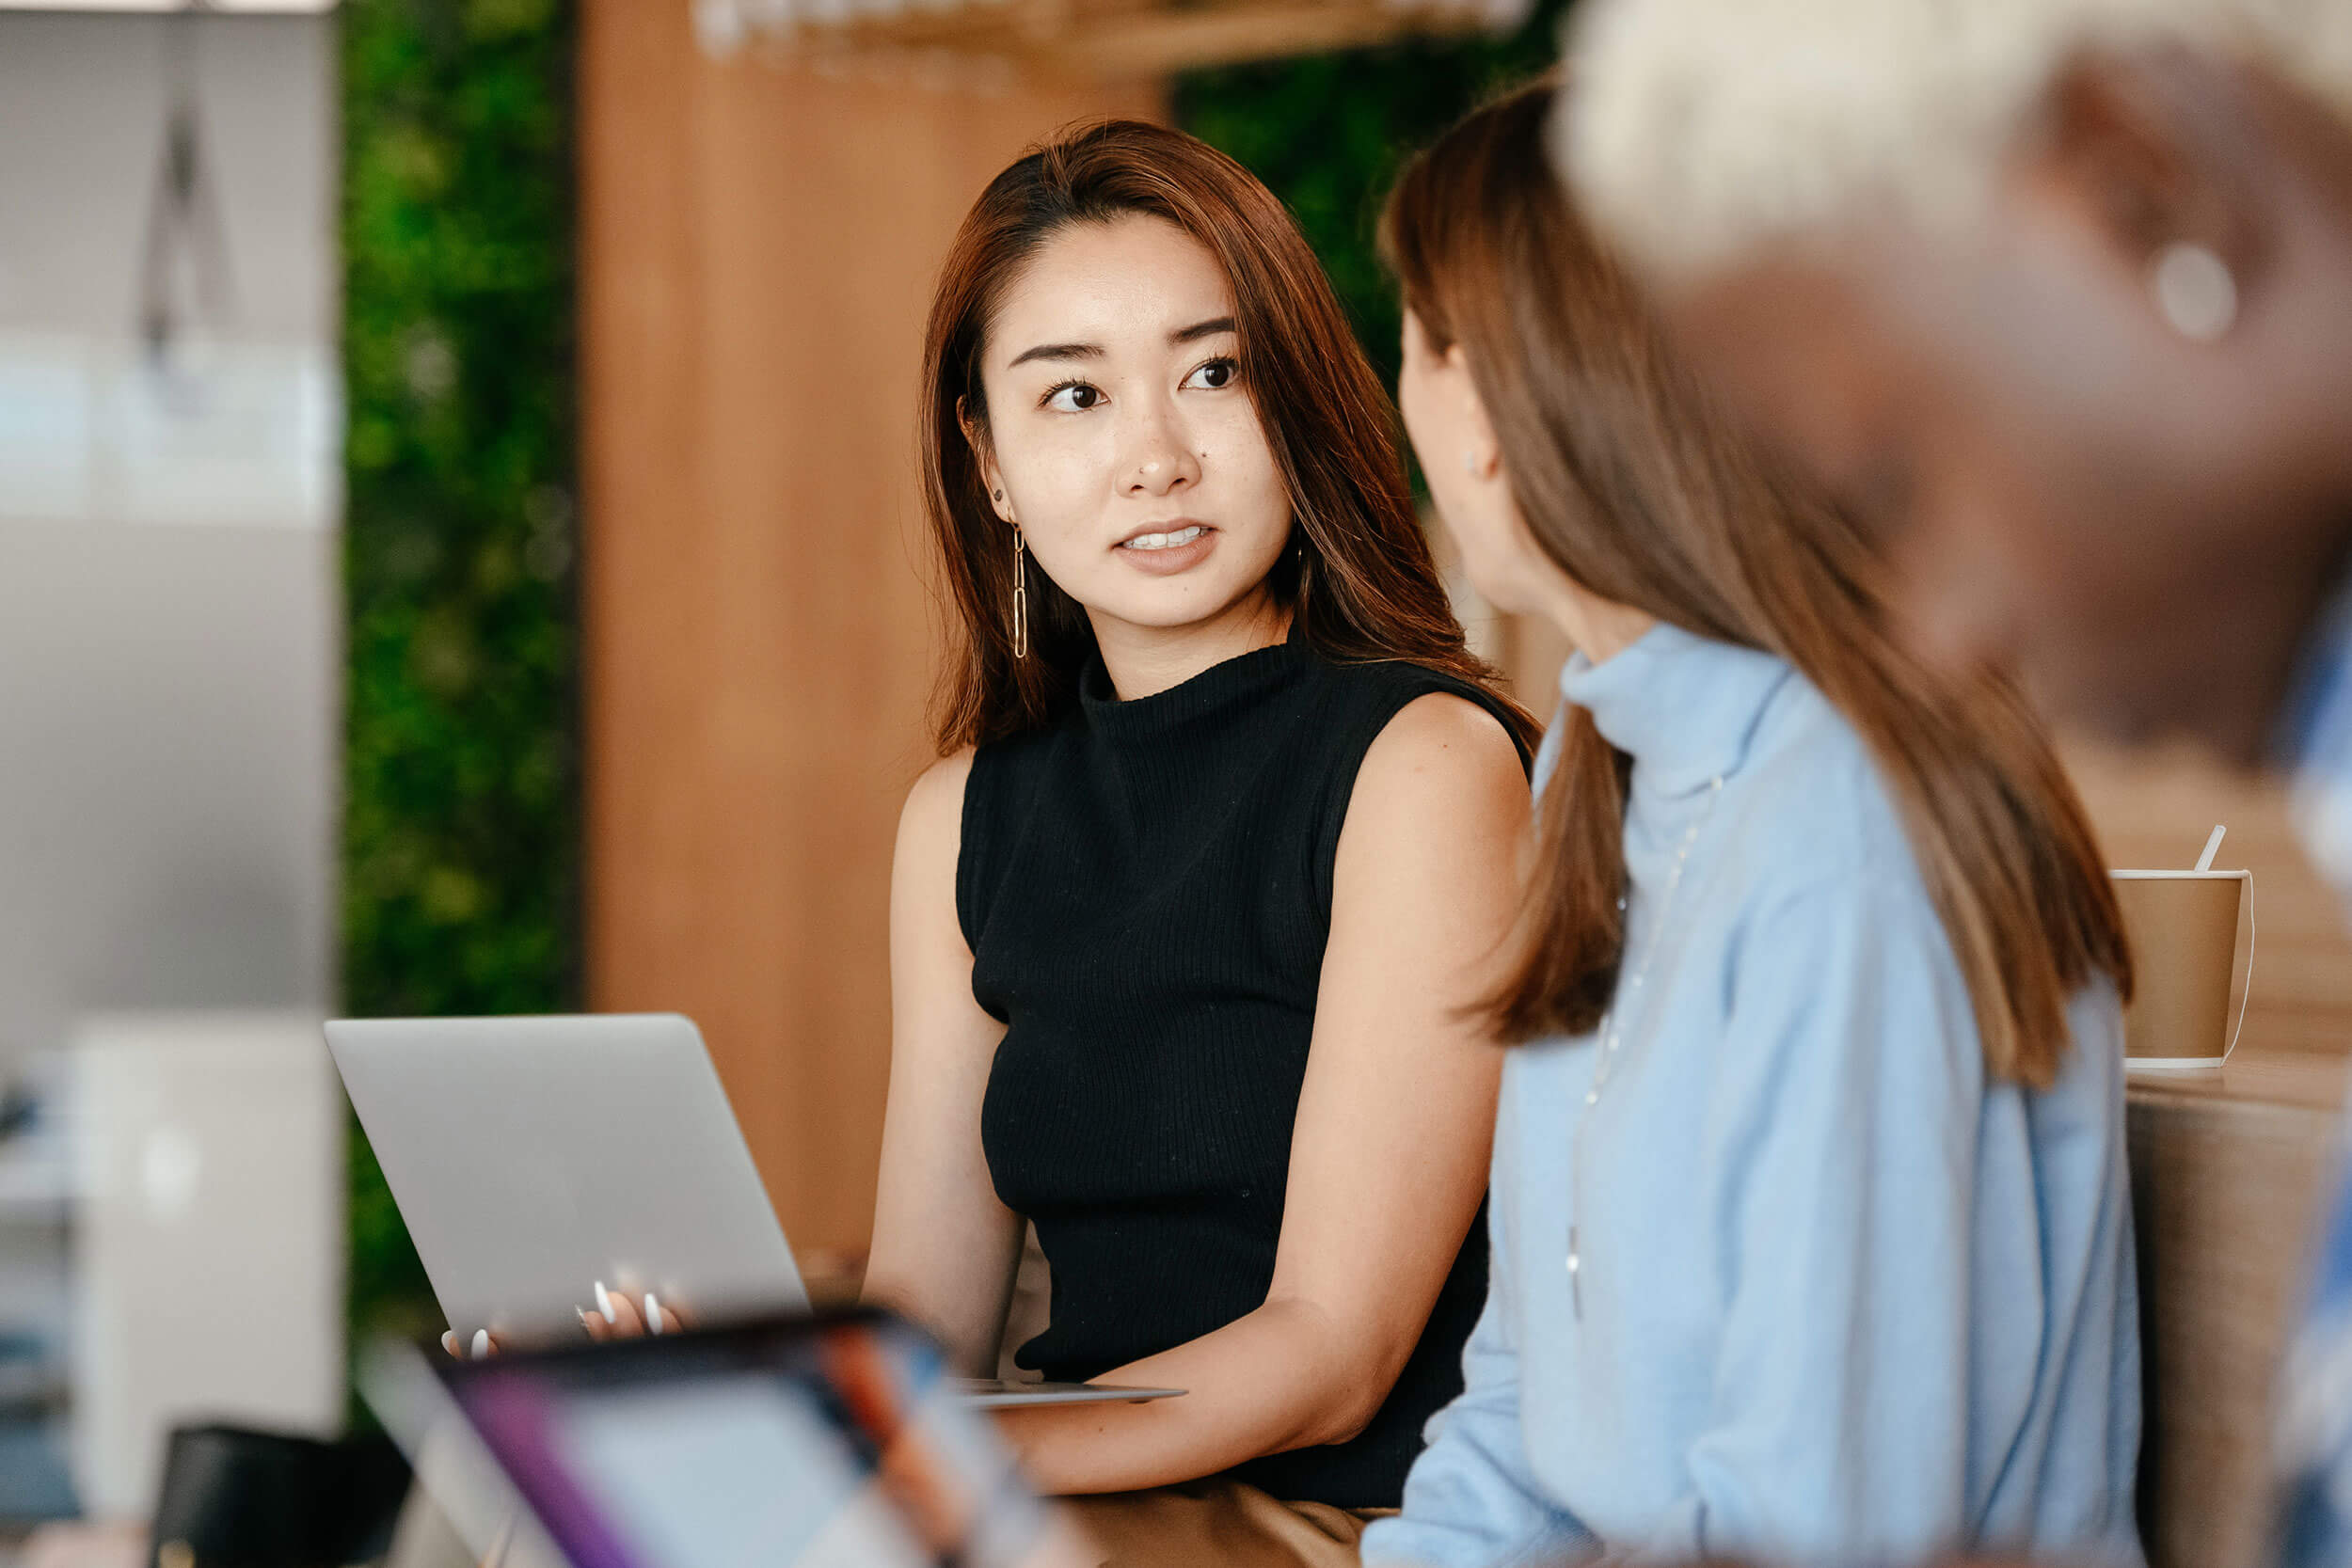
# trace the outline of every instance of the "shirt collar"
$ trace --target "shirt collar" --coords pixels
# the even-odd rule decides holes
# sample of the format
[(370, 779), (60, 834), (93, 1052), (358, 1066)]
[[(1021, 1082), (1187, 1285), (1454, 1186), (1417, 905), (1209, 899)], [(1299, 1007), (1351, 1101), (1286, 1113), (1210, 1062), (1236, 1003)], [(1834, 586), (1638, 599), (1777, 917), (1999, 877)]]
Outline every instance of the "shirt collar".
[(1738, 771), (1768, 702), (1792, 673), (1788, 663), (1769, 653), (1702, 638), (1660, 621), (1629, 645), (1598, 665), (1577, 651), (1561, 671), (1560, 687), (1565, 700), (1588, 710), (1604, 738), (1635, 760), (1637, 780), (1669, 796), (1692, 792)]

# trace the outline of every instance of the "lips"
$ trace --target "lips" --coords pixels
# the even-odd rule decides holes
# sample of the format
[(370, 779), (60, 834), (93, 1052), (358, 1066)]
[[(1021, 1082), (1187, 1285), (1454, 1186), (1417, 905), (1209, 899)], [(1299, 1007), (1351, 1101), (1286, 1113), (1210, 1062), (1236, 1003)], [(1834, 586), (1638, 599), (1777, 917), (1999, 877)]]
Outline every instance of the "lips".
[(1139, 532), (1120, 542), (1117, 548), (1144, 552), (1150, 552), (1182, 547), (1201, 537), (1208, 531), (1204, 525), (1190, 523), (1164, 531)]
[(1178, 576), (1190, 571), (1212, 557), (1221, 535), (1216, 528), (1184, 517), (1158, 521), (1138, 529), (1114, 546), (1113, 553), (1120, 557), (1122, 565), (1148, 576), (1162, 578)]

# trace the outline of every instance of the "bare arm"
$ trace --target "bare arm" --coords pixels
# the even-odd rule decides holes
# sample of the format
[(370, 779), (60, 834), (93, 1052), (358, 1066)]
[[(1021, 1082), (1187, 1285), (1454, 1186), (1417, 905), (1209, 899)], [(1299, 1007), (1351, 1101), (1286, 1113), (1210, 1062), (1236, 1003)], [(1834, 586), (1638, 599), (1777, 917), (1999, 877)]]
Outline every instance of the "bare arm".
[(1375, 1415), (1417, 1343), (1484, 1195), (1502, 1053), (1460, 1009), (1484, 990), (1495, 948), (1516, 908), (1515, 859), (1531, 807), (1514, 746), (1489, 715), (1461, 698), (1433, 694), (1406, 707), (1369, 750), (1356, 784), (1336, 857), (1333, 913), (1309, 1061), (1294, 1132), (1285, 1215), (1271, 1288), (1263, 1307), (1200, 1338), (1106, 1373), (1100, 1381), (1185, 1387), (1188, 1397), (1148, 1404), (1010, 1410), (1000, 1422), (1041, 1488), (1061, 1494), (1126, 1490), (1194, 1479), (1271, 1452), (1348, 1439)]
[(891, 908), (892, 1060), (872, 1246), (863, 1294), (904, 1312), (943, 1339), (959, 1372), (993, 1376), (1023, 1233), (1022, 1218), (999, 1202), (981, 1148), (980, 1110), (989, 1072), (1004, 1026), (980, 1007), (972, 993), (972, 954), (961, 929), (954, 898), (963, 795), (972, 762), (969, 750), (933, 766), (915, 783), (902, 813), (893, 868)]

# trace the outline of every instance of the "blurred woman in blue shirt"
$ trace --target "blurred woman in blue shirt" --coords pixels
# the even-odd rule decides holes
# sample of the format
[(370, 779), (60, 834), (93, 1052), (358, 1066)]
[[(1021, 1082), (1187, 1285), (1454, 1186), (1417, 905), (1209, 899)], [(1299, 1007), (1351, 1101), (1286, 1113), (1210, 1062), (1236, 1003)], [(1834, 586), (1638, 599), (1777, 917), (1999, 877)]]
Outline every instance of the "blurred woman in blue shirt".
[(1423, 468), (1477, 585), (1502, 608), (1549, 617), (1575, 642), (1541, 776), (1542, 854), (1495, 1016), (1510, 1039), (1491, 1180), (1492, 1293), (1466, 1352), (1466, 1393), (1435, 1418), (1398, 1516), (1366, 1534), (1365, 1560), (1467, 1568), (1590, 1554), (1893, 1564), (1970, 1547), (2137, 1562), (2132, 1488), (2140, 1432), (2137, 1301), (2122, 1126), (2121, 1007), (2131, 975), (2118, 913), (2091, 833), (2037, 721), (2007, 685), (1935, 678), (1887, 636), (1871, 550), (1852, 529), (1732, 437), (1685, 383), (1629, 289), (1570, 212), (1540, 148), (1554, 88), (1539, 85), (1474, 115), (1403, 175), (1382, 233), (1407, 303), (1402, 406)]

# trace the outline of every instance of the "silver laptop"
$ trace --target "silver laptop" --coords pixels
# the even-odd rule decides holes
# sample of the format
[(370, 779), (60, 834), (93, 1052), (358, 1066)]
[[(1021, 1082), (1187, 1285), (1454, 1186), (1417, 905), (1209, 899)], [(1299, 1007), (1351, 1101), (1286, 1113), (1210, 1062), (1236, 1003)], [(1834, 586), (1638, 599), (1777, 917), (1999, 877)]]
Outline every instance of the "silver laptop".
[[(674, 1298), (711, 1322), (808, 1307), (802, 1278), (696, 1027), (681, 1015), (665, 1014), (328, 1022), (327, 1044), (447, 1320), (462, 1345), (479, 1329), (528, 1337), (577, 1330), (576, 1308), (592, 1307), (595, 1283)], [(967, 1398), (986, 1405), (1168, 1398), (1178, 1390), (973, 1381), (961, 1386)]]
[(800, 1274), (695, 1025), (677, 1014), (339, 1022), (326, 1024), (327, 1044), (450, 1325), (464, 1343), (480, 1328), (528, 1335), (577, 1327), (576, 1307), (594, 1309), (594, 1284), (671, 1294), (710, 1318), (807, 1307)]

